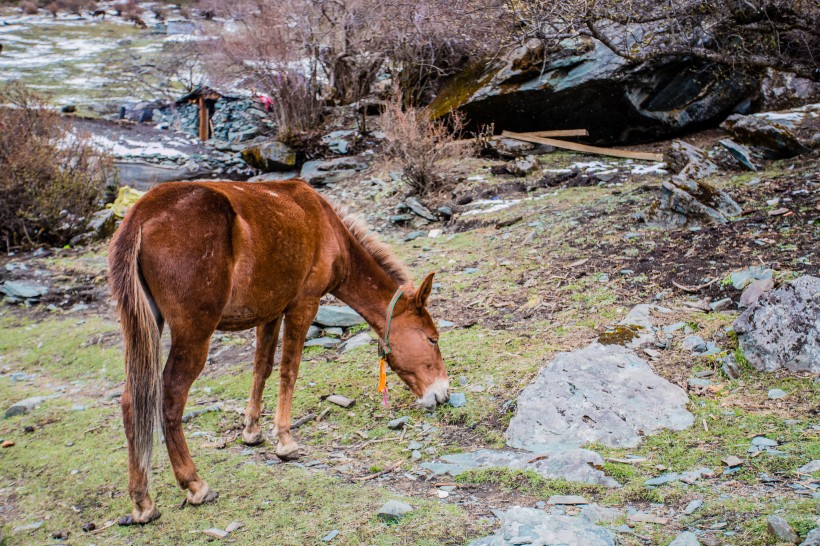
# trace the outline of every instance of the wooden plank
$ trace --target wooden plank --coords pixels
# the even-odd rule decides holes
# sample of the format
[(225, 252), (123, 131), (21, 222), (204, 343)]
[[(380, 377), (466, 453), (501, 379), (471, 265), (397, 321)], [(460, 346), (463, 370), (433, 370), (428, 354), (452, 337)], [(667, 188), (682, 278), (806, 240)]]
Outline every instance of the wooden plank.
[(617, 149), (596, 147), (578, 143), (533, 136), (529, 136), (525, 134), (504, 131), (501, 136), (527, 142), (550, 145), (558, 148), (598, 155), (602, 155), (614, 157), (632, 159), (661, 162), (664, 159), (662, 154), (643, 152), (635, 152)]
[(586, 129), (571, 129), (569, 130), (559, 130), (543, 131), (516, 133), (522, 135), (541, 137), (545, 138), (554, 137), (585, 137), (590, 135)]

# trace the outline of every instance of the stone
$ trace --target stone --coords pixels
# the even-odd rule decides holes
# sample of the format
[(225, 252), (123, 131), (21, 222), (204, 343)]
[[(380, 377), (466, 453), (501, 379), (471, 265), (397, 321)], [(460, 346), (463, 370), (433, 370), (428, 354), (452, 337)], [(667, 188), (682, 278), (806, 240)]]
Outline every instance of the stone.
[[(434, 117), (444, 117), (454, 109), (465, 113), (472, 129), (493, 123), (495, 129), (521, 132), (554, 129), (589, 128), (591, 142), (602, 144), (641, 141), (655, 141), (678, 134), (690, 127), (719, 123), (743, 101), (756, 96), (759, 78), (741, 70), (728, 74), (717, 65), (681, 55), (666, 56), (662, 59), (637, 64), (620, 57), (600, 41), (590, 37), (562, 40), (554, 51), (548, 51), (542, 41), (533, 39), (486, 63), (471, 63), (444, 83), (428, 109)], [(627, 36), (633, 32), (629, 27), (608, 23), (612, 35)]]
[(222, 539), (227, 538), (231, 534), (221, 529), (215, 528), (211, 528), (202, 531), (202, 533), (213, 538)]
[(498, 450), (484, 449), (470, 452), (446, 455), (436, 462), (422, 464), (421, 466), (438, 474), (447, 474), (454, 477), (468, 470), (483, 468), (507, 468), (515, 470), (530, 470), (548, 479), (564, 479), (568, 481), (601, 485), (607, 487), (620, 487), (619, 483), (611, 477), (606, 476), (602, 470), (605, 460), (597, 453), (584, 448), (547, 452), (536, 455), (532, 453), (510, 450)]
[(344, 408), (350, 408), (355, 404), (355, 400), (342, 395), (334, 394), (326, 397), (325, 400), (332, 403)]
[(784, 368), (791, 371), (806, 371), (820, 374), (820, 278), (805, 275), (761, 297), (735, 320), (733, 327), (738, 336), (739, 345), (744, 357), (758, 371), (772, 371)]
[(820, 546), (820, 526), (810, 531), (807, 535), (805, 539), (799, 546)]
[(213, 174), (212, 169), (192, 161), (183, 165), (163, 165), (149, 162), (142, 159), (118, 159), (113, 162), (117, 172), (117, 176), (120, 181), (126, 181), (130, 187), (140, 190), (147, 190), (159, 183), (174, 181), (198, 179)]
[(579, 517), (585, 519), (591, 523), (596, 524), (605, 523), (609, 523), (625, 517), (625, 512), (620, 509), (607, 507), (593, 504), (582, 507)]
[(722, 461), (726, 466), (730, 468), (737, 467), (743, 465), (744, 461), (736, 456), (728, 456), (724, 458), (723, 457)]
[(515, 159), (506, 166), (507, 171), (514, 176), (523, 177), (533, 173), (538, 168), (538, 163), (535, 157), (531, 155), (528, 155), (523, 157), (519, 157)]
[(668, 546), (700, 546), (700, 542), (698, 540), (696, 535), (692, 532), (688, 531), (684, 531), (677, 536)]
[(811, 474), (816, 472), (820, 472), (820, 460), (813, 460), (797, 469), (797, 472), (803, 474)]
[(419, 238), (427, 235), (427, 231), (412, 231), (404, 236), (403, 239), (405, 242), (409, 242)]
[(271, 141), (247, 147), (241, 152), (243, 160), (250, 166), (265, 172), (286, 171), (290, 171), (295, 168), (297, 161), (296, 152), (289, 146), (283, 143), (276, 141)]
[(713, 312), (719, 312), (724, 311), (730, 308), (732, 304), (732, 298), (724, 298), (719, 300), (718, 300), (709, 304), (710, 308)]
[(730, 379), (737, 379), (741, 376), (741, 371), (739, 366), (734, 355), (732, 354), (721, 359), (722, 363), (721, 369), (726, 376)]
[(387, 425), (389, 429), (397, 430), (405, 427), (410, 421), (410, 417), (404, 416), (399, 418), (389, 421)]
[(87, 225), (84, 239), (87, 241), (95, 241), (105, 239), (113, 235), (117, 225), (117, 217), (112, 208), (106, 208), (92, 214)]
[(237, 521), (233, 521), (225, 528), (225, 532), (232, 533), (243, 527), (245, 525), (241, 522)]
[(26, 300), (31, 302), (35, 302), (48, 293), (48, 287), (36, 284), (26, 281), (16, 281), (6, 280), (0, 287), (0, 292), (6, 295), (8, 299), (14, 302), (19, 301)]
[(427, 220), (432, 221), (436, 221), (437, 217), (425, 206), (415, 197), (409, 197), (404, 202), (407, 207), (415, 214)]
[(338, 182), (354, 175), (358, 172), (365, 170), (369, 165), (367, 161), (360, 157), (343, 157), (326, 160), (318, 160), (305, 162), (302, 167), (299, 177), (314, 186), (322, 186)]
[(412, 506), (404, 502), (396, 500), (390, 500), (380, 508), (377, 514), (381, 519), (394, 522), (399, 520), (400, 518), (414, 510)]
[(529, 544), (575, 546), (615, 546), (616, 540), (612, 532), (585, 519), (559, 515), (548, 514), (538, 509), (513, 506), (505, 512), (495, 512), (501, 521), (501, 527), (495, 534), (470, 542), (468, 546), (508, 546)]
[(706, 342), (700, 336), (690, 335), (685, 338), (682, 343), (683, 349), (692, 352), (702, 352), (706, 350)]
[(751, 282), (744, 290), (739, 300), (738, 307), (743, 309), (748, 307), (755, 303), (764, 295), (771, 291), (774, 287), (774, 282), (772, 278), (768, 278), (764, 279), (758, 279)]
[(464, 406), (467, 402), (466, 395), (463, 393), (452, 393), (449, 398), (448, 402), (450, 406), (456, 408)]
[(690, 515), (699, 509), (703, 504), (703, 499), (694, 499), (688, 503), (684, 509), (684, 514)]
[(794, 544), (798, 542), (798, 536), (785, 519), (775, 515), (767, 517), (767, 527), (771, 535), (779, 542), (785, 542), (790, 544)]
[(370, 344), (374, 340), (368, 332), (361, 332), (345, 341), (340, 345), (340, 349), (342, 353), (346, 353), (359, 347), (366, 346)]
[(542, 154), (551, 152), (555, 149), (550, 146), (536, 144), (509, 138), (495, 138), (488, 141), (488, 146), (496, 152), (501, 157), (513, 159), (521, 156)]
[(259, 182), (278, 181), (294, 179), (299, 177), (299, 171), (280, 171), (278, 172), (270, 172), (259, 174), (248, 179), (249, 182)]
[(733, 287), (738, 290), (742, 290), (757, 280), (772, 280), (774, 273), (773, 269), (769, 269), (762, 266), (752, 266), (746, 269), (734, 272), (729, 277)]
[(752, 158), (752, 153), (748, 148), (729, 139), (724, 139), (719, 141), (719, 144), (724, 147), (737, 162), (749, 171), (757, 172), (759, 170)]
[(316, 346), (328, 349), (334, 348), (338, 346), (341, 342), (339, 339), (330, 337), (317, 337), (319, 338), (310, 339), (305, 342), (304, 347), (312, 347)]
[(692, 425), (695, 417), (685, 409), (690, 399), (683, 390), (654, 373), (649, 364), (623, 347), (594, 344), (570, 353), (559, 353), (553, 361), (541, 370), (533, 382), (523, 390), (518, 400), (516, 412), (505, 434), (509, 446), (540, 452), (554, 451), (559, 448), (576, 448), (595, 441), (611, 447), (635, 447), (640, 444), (642, 436), (649, 435), (662, 429), (682, 430)]
[(711, 381), (707, 379), (693, 378), (688, 378), (687, 382), (689, 386), (699, 388), (704, 388), (708, 387), (712, 385)]
[(346, 328), (363, 324), (366, 322), (355, 310), (347, 306), (337, 306), (323, 305), (319, 307), (316, 317), (313, 322), (324, 327), (339, 327)]
[(786, 392), (781, 389), (770, 389), (768, 392), (768, 398), (773, 400), (780, 399), (784, 398), (787, 394)]
[(648, 226), (669, 228), (696, 227), (704, 225), (725, 224), (742, 213), (742, 208), (725, 192), (716, 188), (704, 180), (699, 180), (676, 175), (669, 179), (661, 182), (660, 196), (648, 209), (639, 213), (640, 217)]
[(684, 177), (696, 180), (706, 178), (717, 173), (720, 168), (709, 157), (706, 152), (692, 145), (680, 140), (674, 140), (669, 148), (664, 155), (664, 159), (668, 166), (674, 174), (679, 174)]
[(759, 151), (768, 159), (781, 159), (790, 158), (809, 152), (808, 148), (802, 144), (790, 129), (771, 120), (757, 116), (734, 114), (726, 119), (721, 125), (737, 142), (750, 146)]
[(339, 533), (339, 529), (338, 531), (336, 528), (325, 535), (322, 539), (323, 542), (329, 542), (333, 540)]
[(5, 411), (5, 418), (8, 418), (28, 413), (37, 406), (48, 400), (56, 398), (60, 396), (60, 394), (53, 394), (55, 395), (30, 397), (16, 402)]
[(586, 499), (581, 496), (577, 495), (552, 495), (547, 501), (548, 504), (553, 505), (585, 505), (590, 503)]
[(15, 534), (25, 532), (29, 532), (34, 531), (40, 528), (44, 525), (44, 521), (41, 520), (30, 524), (19, 526), (13, 527), (13, 531)]

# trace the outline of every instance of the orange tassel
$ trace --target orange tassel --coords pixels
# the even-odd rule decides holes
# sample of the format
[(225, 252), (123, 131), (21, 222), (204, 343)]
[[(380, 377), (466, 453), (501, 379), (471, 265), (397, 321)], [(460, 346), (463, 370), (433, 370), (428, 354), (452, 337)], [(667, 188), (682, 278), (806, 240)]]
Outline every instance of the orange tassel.
[(386, 368), (387, 364), (385, 359), (381, 357), (379, 365), (379, 377), (378, 392), (386, 392)]

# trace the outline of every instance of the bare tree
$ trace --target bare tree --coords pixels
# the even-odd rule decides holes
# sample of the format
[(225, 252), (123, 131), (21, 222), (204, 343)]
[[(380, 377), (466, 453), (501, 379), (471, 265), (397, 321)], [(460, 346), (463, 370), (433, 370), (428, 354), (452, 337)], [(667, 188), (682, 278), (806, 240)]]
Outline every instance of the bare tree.
[(820, 13), (814, 0), (562, 0), (531, 0), (522, 4), (517, 11), (519, 39), (538, 38), (555, 47), (563, 39), (581, 36), (594, 37), (618, 55), (628, 60), (638, 62), (671, 55), (696, 57), (724, 65), (758, 68), (770, 67), (815, 80), (820, 79)]

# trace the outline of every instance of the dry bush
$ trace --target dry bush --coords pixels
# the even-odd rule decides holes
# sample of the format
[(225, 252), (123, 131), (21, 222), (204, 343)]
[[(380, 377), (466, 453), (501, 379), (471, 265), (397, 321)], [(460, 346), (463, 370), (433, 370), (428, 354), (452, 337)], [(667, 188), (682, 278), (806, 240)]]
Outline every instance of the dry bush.
[(442, 188), (444, 184), (440, 162), (447, 159), (459, 159), (466, 156), (467, 148), (463, 142), (457, 140), (462, 128), (462, 119), (460, 114), (454, 113), (447, 122), (443, 120), (431, 120), (426, 111), (415, 108), (402, 109), (402, 101), (398, 98), (394, 98), (387, 105), (380, 119), (382, 128), (386, 136), (385, 154), (402, 166), (403, 181), (417, 194), (427, 195)]
[(106, 182), (113, 174), (111, 159), (90, 145), (88, 137), (71, 133), (64, 120), (41, 99), (19, 86), (8, 86), (0, 89), (0, 164), (0, 235), (8, 248), (43, 243), (58, 245), (65, 244), (85, 227), (88, 215), (96, 211)]

